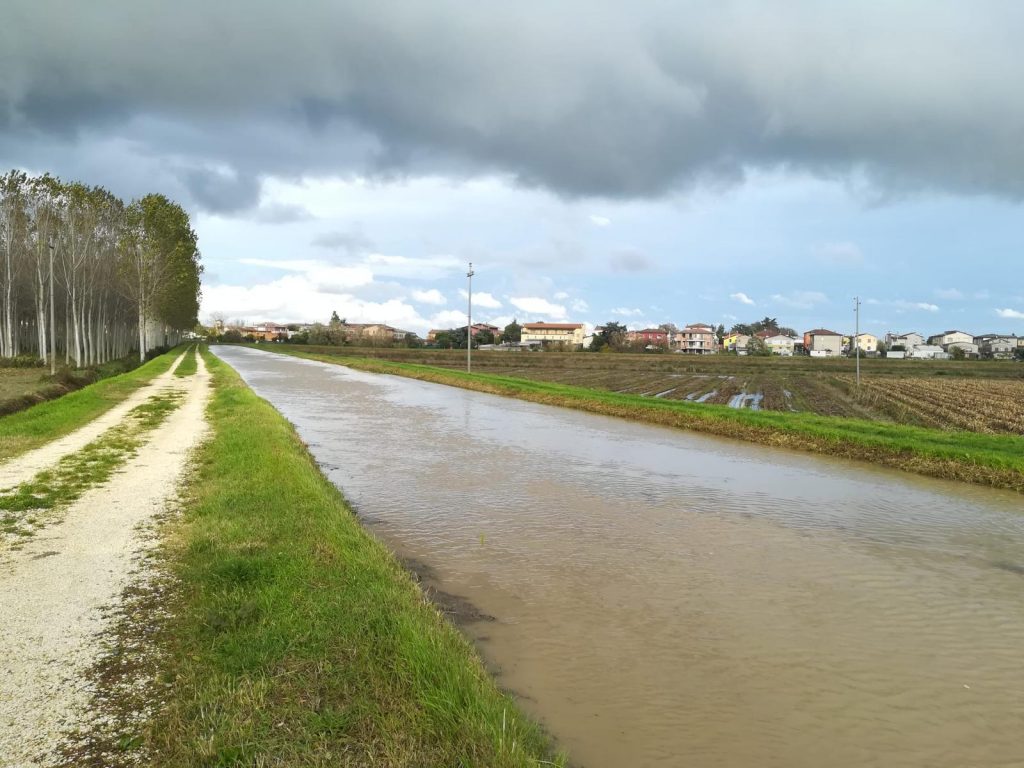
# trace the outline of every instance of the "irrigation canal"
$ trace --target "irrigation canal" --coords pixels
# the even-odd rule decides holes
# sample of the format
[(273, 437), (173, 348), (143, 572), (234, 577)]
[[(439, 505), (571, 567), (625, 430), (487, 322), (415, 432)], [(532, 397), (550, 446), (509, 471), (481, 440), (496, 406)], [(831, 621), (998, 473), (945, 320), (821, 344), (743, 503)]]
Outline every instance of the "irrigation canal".
[(402, 557), (417, 562), (436, 588), (462, 597), (487, 616), (464, 627), (500, 679), (583, 766), (900, 767), (1024, 766), (1024, 503), (1020, 496), (799, 454), (239, 348), (213, 347), (258, 392), (293, 422), (331, 479), (343, 490), (370, 528)]

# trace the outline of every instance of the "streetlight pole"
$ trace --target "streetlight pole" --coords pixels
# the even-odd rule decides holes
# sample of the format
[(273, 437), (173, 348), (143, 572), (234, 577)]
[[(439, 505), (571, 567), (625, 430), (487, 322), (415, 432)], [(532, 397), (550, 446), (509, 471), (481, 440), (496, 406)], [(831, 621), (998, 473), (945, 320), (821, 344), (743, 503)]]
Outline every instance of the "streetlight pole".
[(468, 299), (467, 312), (467, 372), (471, 372), (472, 327), (472, 278), (475, 274), (470, 261), (467, 274), (468, 284), (468, 291), (467, 295)]
[(861, 304), (858, 296), (854, 298), (855, 306), (855, 333), (854, 342), (856, 346), (856, 384), (859, 389), (860, 386), (860, 361), (859, 330), (859, 312)]

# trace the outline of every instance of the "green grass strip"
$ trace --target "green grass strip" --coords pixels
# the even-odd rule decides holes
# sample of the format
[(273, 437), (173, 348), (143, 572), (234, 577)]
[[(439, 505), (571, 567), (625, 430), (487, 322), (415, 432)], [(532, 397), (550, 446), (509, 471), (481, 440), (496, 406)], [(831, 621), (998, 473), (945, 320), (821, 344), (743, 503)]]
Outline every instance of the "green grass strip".
[(925, 475), (1024, 491), (1024, 437), (931, 429), (866, 420), (787, 412), (757, 411), (681, 401), (666, 400), (490, 374), (479, 374), (414, 364), (304, 353), (301, 349), (275, 347), (271, 350), (373, 372), (389, 373), (538, 402), (741, 439), (764, 444), (864, 460)]
[(192, 345), (187, 350), (180, 364), (176, 367), (174, 372), (176, 376), (181, 377), (190, 376), (195, 374), (197, 370), (197, 345)]
[(548, 739), (495, 686), (469, 642), (440, 614), (389, 552), (362, 527), (336, 488), (324, 477), (291, 426), (270, 405), (255, 395), (231, 368), (204, 351), (215, 388), (208, 412), (213, 434), (198, 456), (198, 469), (188, 485), (185, 515), (173, 524), (167, 556), (174, 588), (161, 605), (170, 611), (164, 642), (161, 703), (142, 740), (154, 766), (533, 766), (549, 755)]
[(0, 418), (0, 462), (71, 433), (106, 412), (157, 376), (167, 371), (182, 350), (176, 349), (155, 358), (127, 373), (102, 380), (57, 399), (40, 404), (23, 411)]
[(139, 449), (148, 433), (164, 422), (171, 412), (181, 405), (183, 393), (167, 393), (155, 397), (130, 411), (125, 421), (112, 428), (77, 452), (65, 457), (52, 468), (41, 472), (31, 480), (0, 494), (0, 547), (11, 540), (24, 540), (53, 519), (46, 512), (67, 507), (79, 498), (89, 489), (102, 484)]

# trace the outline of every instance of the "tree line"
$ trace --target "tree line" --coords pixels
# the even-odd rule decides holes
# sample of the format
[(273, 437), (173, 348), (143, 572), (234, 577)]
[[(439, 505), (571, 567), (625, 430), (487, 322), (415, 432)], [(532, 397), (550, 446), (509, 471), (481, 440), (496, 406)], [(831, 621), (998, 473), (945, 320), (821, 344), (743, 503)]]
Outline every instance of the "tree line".
[(201, 267), (196, 235), (182, 206), (156, 193), (126, 203), (102, 187), (63, 181), (48, 174), (35, 177), (14, 169), (0, 177), (0, 357), (32, 355), (54, 367), (60, 362), (82, 368), (137, 353), (142, 360), (151, 349), (172, 345), (197, 323)]

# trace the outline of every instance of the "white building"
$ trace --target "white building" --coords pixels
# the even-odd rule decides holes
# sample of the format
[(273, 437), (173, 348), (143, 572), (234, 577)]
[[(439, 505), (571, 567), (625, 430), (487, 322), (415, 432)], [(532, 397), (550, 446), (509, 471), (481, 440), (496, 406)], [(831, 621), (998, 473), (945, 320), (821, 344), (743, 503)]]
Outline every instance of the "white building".
[(970, 357), (979, 357), (979, 346), (973, 342), (954, 342), (945, 346), (946, 351), (952, 354), (954, 349), (959, 349), (964, 352), (965, 356)]
[(764, 340), (766, 345), (773, 354), (783, 356), (793, 356), (795, 347), (798, 340), (793, 337), (781, 334), (767, 337)]
[(928, 344), (933, 345), (940, 346), (944, 349), (953, 344), (974, 344), (974, 339), (973, 335), (957, 330), (952, 330), (932, 336), (928, 338)]
[(532, 342), (539, 342), (545, 344), (562, 344), (576, 348), (582, 347), (585, 338), (584, 325), (572, 323), (552, 323), (538, 322), (536, 323), (526, 323), (521, 326), (521, 342), (525, 343)]
[(982, 356), (998, 359), (1009, 359), (1014, 357), (1015, 351), (1024, 339), (1011, 335), (991, 335), (976, 336), (975, 341)]
[(895, 334), (891, 333), (887, 334), (885, 340), (887, 348), (891, 350), (895, 346), (902, 346), (905, 351), (910, 353), (914, 348), (925, 345), (925, 340), (923, 336), (916, 332), (902, 334)]
[(941, 347), (936, 345), (920, 345), (910, 352), (909, 357), (913, 359), (950, 359), (951, 355)]

